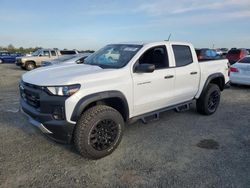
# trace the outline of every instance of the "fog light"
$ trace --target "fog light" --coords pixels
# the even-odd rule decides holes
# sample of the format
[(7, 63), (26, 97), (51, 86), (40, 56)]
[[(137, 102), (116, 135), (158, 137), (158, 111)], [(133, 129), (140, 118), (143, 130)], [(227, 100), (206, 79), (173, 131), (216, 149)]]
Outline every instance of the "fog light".
[(55, 106), (57, 107), (54, 107), (53, 112), (52, 114), (54, 119), (57, 120), (61, 120), (65, 119), (64, 112), (64, 108), (59, 106)]

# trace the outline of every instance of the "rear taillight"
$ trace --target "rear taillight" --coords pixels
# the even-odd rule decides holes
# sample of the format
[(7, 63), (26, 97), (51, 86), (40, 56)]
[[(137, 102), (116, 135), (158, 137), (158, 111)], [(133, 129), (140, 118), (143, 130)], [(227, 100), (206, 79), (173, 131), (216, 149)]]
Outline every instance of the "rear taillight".
[(230, 67), (230, 72), (239, 72), (237, 68), (233, 67)]

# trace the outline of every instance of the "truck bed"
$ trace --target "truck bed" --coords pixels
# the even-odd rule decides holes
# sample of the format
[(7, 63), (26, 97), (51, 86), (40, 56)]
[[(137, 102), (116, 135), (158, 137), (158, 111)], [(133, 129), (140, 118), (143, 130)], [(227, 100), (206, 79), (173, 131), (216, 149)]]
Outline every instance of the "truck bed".
[(213, 74), (223, 74), (226, 79), (225, 82), (226, 84), (229, 80), (228, 73), (229, 66), (228, 68), (228, 60), (226, 59), (221, 59), (217, 60), (213, 60), (203, 61), (199, 63), (200, 67), (201, 75), (200, 82), (199, 91), (196, 96), (196, 97), (200, 96), (200, 94), (202, 91), (204, 85), (209, 76)]

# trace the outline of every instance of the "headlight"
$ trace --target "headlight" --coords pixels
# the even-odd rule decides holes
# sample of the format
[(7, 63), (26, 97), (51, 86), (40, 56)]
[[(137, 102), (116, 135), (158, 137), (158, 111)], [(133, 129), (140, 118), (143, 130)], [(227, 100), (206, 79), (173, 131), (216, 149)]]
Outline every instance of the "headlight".
[(74, 84), (76, 85), (60, 86), (46, 87), (47, 92), (51, 95), (64, 96), (70, 96), (77, 92), (80, 88), (80, 84)]

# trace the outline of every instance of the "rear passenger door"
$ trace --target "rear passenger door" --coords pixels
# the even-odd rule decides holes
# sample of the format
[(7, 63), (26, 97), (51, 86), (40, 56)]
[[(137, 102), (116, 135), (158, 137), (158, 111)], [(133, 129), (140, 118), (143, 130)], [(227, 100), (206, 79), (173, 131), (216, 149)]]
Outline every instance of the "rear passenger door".
[(186, 45), (172, 45), (173, 55), (174, 53), (175, 68), (175, 72), (176, 76), (175, 81), (175, 90), (174, 88), (175, 103), (178, 103), (185, 102), (194, 98), (194, 97), (198, 91), (199, 84), (200, 78), (200, 68), (198, 63), (194, 61), (193, 56), (194, 58), (195, 52), (192, 52), (190, 46)]
[(51, 54), (50, 58), (51, 56), (51, 59), (54, 59), (58, 57), (56, 51), (55, 50), (51, 50), (50, 52)]

